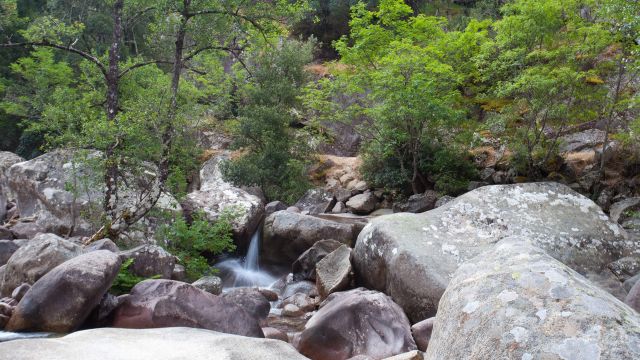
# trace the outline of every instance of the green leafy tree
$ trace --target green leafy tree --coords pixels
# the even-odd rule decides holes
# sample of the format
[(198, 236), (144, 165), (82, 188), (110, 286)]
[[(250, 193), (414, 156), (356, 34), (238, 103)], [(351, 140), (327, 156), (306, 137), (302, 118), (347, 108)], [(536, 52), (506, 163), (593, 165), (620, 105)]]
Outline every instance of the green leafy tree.
[(245, 152), (240, 157), (223, 165), (223, 173), (226, 178), (239, 185), (260, 186), (268, 198), (281, 200), (292, 203), (309, 187), (305, 172), (305, 162), (310, 158), (303, 140), (291, 125), (297, 121), (296, 110), (300, 105), (299, 95), (308, 79), (304, 66), (312, 60), (313, 43), (290, 40), (283, 40), (280, 45), (264, 50), (256, 51), (251, 59), (251, 77), (241, 92), (241, 107), (237, 125), (234, 131), (237, 136), (236, 146)]

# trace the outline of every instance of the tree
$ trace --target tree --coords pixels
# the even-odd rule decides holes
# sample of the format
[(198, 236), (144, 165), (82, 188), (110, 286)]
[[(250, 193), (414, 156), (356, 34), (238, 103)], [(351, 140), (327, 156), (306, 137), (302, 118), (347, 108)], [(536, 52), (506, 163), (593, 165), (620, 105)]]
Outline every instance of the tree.
[(293, 40), (282, 40), (278, 46), (254, 52), (250, 59), (251, 78), (241, 90), (239, 102), (243, 104), (240, 110), (237, 128), (235, 129), (236, 139), (235, 146), (243, 150), (243, 155), (223, 165), (223, 173), (227, 179), (239, 185), (260, 186), (269, 200), (281, 200), (291, 203), (295, 202), (309, 186), (305, 173), (305, 164), (309, 159), (307, 147), (291, 125), (298, 120), (295, 111), (300, 105), (299, 95), (308, 78), (304, 68), (312, 59), (313, 42), (301, 42)]

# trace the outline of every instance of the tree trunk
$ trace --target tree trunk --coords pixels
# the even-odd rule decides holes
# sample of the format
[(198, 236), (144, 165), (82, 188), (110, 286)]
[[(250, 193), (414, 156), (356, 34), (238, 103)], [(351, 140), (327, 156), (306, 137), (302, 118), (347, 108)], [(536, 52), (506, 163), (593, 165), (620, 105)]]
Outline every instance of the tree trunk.
[(113, 34), (113, 40), (109, 52), (109, 62), (108, 71), (106, 76), (107, 94), (107, 101), (106, 108), (107, 118), (111, 126), (115, 127), (117, 132), (115, 141), (107, 148), (105, 155), (106, 161), (104, 178), (106, 190), (105, 189), (104, 208), (107, 218), (113, 223), (117, 217), (118, 191), (119, 166), (116, 154), (116, 149), (119, 145), (119, 127), (117, 118), (118, 110), (119, 67), (120, 55), (120, 49), (123, 35), (122, 26), (123, 0), (116, 0), (114, 3), (112, 16), (114, 21)]

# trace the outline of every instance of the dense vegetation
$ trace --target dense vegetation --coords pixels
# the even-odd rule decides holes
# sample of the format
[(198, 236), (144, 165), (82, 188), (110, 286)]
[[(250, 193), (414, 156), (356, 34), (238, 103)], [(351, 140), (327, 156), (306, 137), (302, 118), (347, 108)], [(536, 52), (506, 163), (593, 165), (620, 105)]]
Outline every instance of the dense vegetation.
[[(0, 3), (0, 113), (1, 149), (15, 151), (28, 159), (52, 148), (97, 149), (104, 154), (100, 168), (106, 189), (104, 226), (97, 236), (116, 236), (151, 210), (163, 190), (183, 195), (199, 160), (198, 133), (213, 127), (233, 134), (238, 155), (223, 167), (226, 178), (240, 185), (260, 185), (268, 198), (294, 202), (308, 187), (307, 168), (313, 161), (313, 144), (327, 135), (322, 128), (328, 122), (356, 123), (364, 141), (360, 149), (368, 183), (407, 195), (433, 189), (443, 193), (460, 193), (477, 173), (469, 159), (469, 150), (486, 139), (495, 139), (508, 146), (513, 170), (520, 176), (541, 180), (553, 171), (561, 135), (574, 128), (599, 127), (631, 147), (636, 146), (640, 130), (638, 85), (640, 28), (640, 2), (616, 0), (343, 1), (137, 0), (84, 1), (71, 0), (38, 2), (5, 0)], [(138, 205), (127, 211), (118, 207), (118, 189), (124, 185), (125, 173), (134, 171), (144, 162), (153, 163), (158, 173)], [(326, 61), (327, 74), (313, 78), (306, 70), (308, 64)], [(599, 171), (604, 174), (604, 156)]]

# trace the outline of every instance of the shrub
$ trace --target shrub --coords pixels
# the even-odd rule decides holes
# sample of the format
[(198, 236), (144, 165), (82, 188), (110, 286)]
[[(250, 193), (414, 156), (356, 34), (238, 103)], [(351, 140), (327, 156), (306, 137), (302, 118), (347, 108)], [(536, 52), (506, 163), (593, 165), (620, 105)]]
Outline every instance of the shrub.
[(226, 251), (232, 251), (236, 248), (233, 242), (232, 233), (232, 220), (238, 216), (238, 210), (234, 209), (229, 210), (225, 209), (216, 221), (210, 222), (202, 212), (195, 213), (190, 224), (181, 217), (175, 220), (171, 225), (163, 227), (160, 232), (165, 241), (165, 248), (179, 259), (180, 263), (185, 267), (187, 279), (195, 280), (205, 275), (211, 275), (217, 271), (210, 264), (210, 258)]
[(120, 295), (129, 293), (134, 286), (140, 282), (149, 279), (155, 279), (160, 278), (160, 275), (156, 275), (149, 278), (140, 277), (133, 274), (129, 268), (133, 263), (135, 259), (132, 258), (125, 261), (121, 266), (119, 272), (116, 277), (113, 283), (109, 292), (115, 295)]

